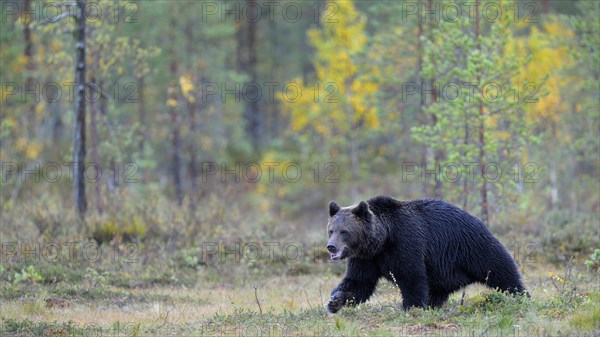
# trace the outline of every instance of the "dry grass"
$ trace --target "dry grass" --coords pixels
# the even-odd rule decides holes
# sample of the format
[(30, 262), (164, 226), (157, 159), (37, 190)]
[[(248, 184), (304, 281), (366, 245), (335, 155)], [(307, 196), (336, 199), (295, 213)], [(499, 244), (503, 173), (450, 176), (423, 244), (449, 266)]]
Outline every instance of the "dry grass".
[[(375, 296), (367, 303), (356, 308), (344, 309), (339, 315), (328, 315), (323, 308), (331, 289), (339, 282), (340, 276), (331, 274), (259, 276), (244, 284), (238, 280), (225, 280), (210, 284), (200, 282), (193, 287), (177, 286), (160, 286), (126, 289), (107, 285), (102, 287), (103, 298), (87, 299), (77, 296), (55, 297), (53, 285), (37, 285), (25, 296), (14, 299), (0, 299), (1, 313), (4, 329), (11, 333), (57, 335), (66, 329), (73, 335), (93, 335), (90, 327), (115, 334), (144, 336), (173, 334), (180, 335), (293, 335), (316, 334), (343, 335), (392, 335), (399, 336), (444, 335), (468, 332), (484, 335), (493, 331), (505, 335), (525, 335), (523, 329), (533, 331), (535, 336), (571, 335), (582, 331), (586, 335), (600, 331), (600, 308), (595, 301), (600, 299), (600, 294), (593, 275), (578, 274), (577, 293), (579, 297), (570, 299), (558, 295), (551, 278), (543, 275), (544, 271), (553, 267), (539, 265), (526, 271), (526, 281), (533, 296), (532, 300), (519, 300), (495, 293), (482, 286), (468, 286), (464, 306), (460, 305), (461, 293), (455, 293), (445, 308), (434, 310), (412, 310), (408, 313), (399, 310), (401, 298), (394, 285), (382, 281)], [(64, 306), (48, 306), (47, 298), (67, 302)], [(258, 299), (263, 313), (259, 313)]]
[[(117, 233), (101, 246), (105, 251), (98, 261), (73, 260), (57, 262), (39, 261), (30, 263), (0, 260), (0, 335), (17, 336), (194, 336), (298, 335), (458, 336), (600, 336), (600, 273), (586, 270), (582, 263), (596, 247), (593, 235), (581, 235), (595, 230), (594, 221), (544, 221), (541, 237), (513, 228), (503, 239), (522, 266), (525, 282), (532, 295), (530, 300), (501, 295), (481, 286), (469, 286), (461, 306), (461, 292), (453, 294), (445, 307), (434, 310), (401, 311), (401, 297), (395, 285), (382, 281), (375, 296), (367, 303), (354, 308), (346, 308), (336, 315), (329, 315), (324, 309), (330, 292), (341, 279), (344, 268), (343, 263), (323, 263), (328, 256), (324, 248), (322, 227), (285, 222), (274, 216), (243, 216), (244, 205), (211, 198), (206, 205), (211, 211), (181, 212), (162, 199), (147, 198), (155, 203), (123, 203), (123, 209), (90, 216), (87, 224), (78, 224), (60, 205), (38, 204), (31, 208), (2, 209), (0, 234), (5, 242), (80, 242), (82, 246), (91, 240), (95, 229), (118, 227)], [(202, 260), (202, 243), (227, 242), (230, 249), (237, 242), (274, 242), (303, 243), (305, 252), (298, 261), (280, 257), (256, 262), (212, 259)], [(138, 247), (135, 263), (126, 263), (127, 244)], [(127, 226), (135, 228), (139, 235), (126, 241)], [(575, 256), (570, 272), (565, 271), (567, 257)], [(113, 247), (118, 247), (121, 259), (115, 262)], [(534, 251), (529, 250), (528, 242), (535, 242)]]

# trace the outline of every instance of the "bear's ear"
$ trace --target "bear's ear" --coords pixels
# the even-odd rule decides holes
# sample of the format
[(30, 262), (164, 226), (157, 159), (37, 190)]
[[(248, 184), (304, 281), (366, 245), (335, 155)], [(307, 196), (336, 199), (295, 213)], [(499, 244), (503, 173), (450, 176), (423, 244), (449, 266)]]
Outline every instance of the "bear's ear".
[(329, 216), (332, 217), (336, 214), (337, 214), (340, 209), (340, 206), (334, 201), (330, 201), (329, 206)]
[(356, 216), (363, 219), (368, 219), (369, 217), (369, 207), (367, 203), (365, 201), (361, 201), (356, 207), (352, 209), (352, 213)]

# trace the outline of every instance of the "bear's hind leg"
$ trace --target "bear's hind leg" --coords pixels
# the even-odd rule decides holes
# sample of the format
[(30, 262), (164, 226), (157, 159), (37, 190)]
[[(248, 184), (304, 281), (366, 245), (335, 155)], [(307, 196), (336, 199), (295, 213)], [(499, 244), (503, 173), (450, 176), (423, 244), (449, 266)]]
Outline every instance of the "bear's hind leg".
[(483, 283), (493, 289), (499, 289), (500, 291), (504, 291), (514, 295), (518, 295), (523, 294), (529, 297), (530, 296), (522, 282), (518, 273), (515, 266), (514, 268), (505, 268), (502, 273), (498, 272), (489, 271)]
[(413, 270), (412, 275), (406, 275), (401, 279), (397, 280), (403, 297), (403, 307), (406, 311), (411, 307), (421, 307), (423, 308), (427, 306), (429, 301), (429, 291), (430, 291), (425, 272), (425, 267), (421, 268), (408, 268)]
[(447, 301), (450, 294), (446, 292), (430, 292), (429, 303), (430, 307), (432, 308), (436, 308), (441, 306), (445, 304)]
[(420, 282), (420, 284), (417, 284), (403, 288), (401, 285), (401, 290), (403, 298), (403, 307), (406, 311), (411, 307), (420, 307), (422, 308), (426, 307), (428, 299), (428, 287), (425, 282)]

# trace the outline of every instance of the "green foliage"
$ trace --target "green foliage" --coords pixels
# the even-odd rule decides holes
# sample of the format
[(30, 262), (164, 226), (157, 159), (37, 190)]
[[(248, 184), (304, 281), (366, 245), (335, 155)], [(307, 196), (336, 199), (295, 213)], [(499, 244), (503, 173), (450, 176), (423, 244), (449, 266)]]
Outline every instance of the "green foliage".
[(582, 257), (596, 245), (597, 225), (597, 221), (593, 215), (580, 214), (574, 215), (568, 212), (560, 211), (549, 212), (541, 217), (541, 223), (542, 233), (539, 238), (540, 244), (546, 258), (550, 261), (557, 262), (561, 261), (564, 262), (572, 256), (577, 257)]
[(507, 319), (513, 319), (517, 317), (523, 317), (531, 308), (531, 304), (529, 298), (525, 295), (515, 296), (497, 291), (494, 292), (482, 293), (466, 300), (464, 306), (459, 307), (460, 311), (468, 315), (498, 313), (499, 318), (498, 319), (500, 325)]
[(138, 216), (132, 216), (131, 218), (119, 219), (107, 219), (94, 226), (92, 233), (92, 237), (98, 244), (108, 243), (115, 239), (119, 241), (139, 242), (145, 235), (148, 229), (147, 224)]
[[(300, 162), (304, 179), (296, 183), (238, 184), (237, 199), (248, 199), (251, 206), (272, 223), (303, 217), (307, 209), (314, 211), (332, 198), (345, 198), (349, 204), (374, 194), (389, 194), (402, 198), (431, 196), (432, 181), (403, 181), (403, 163), (439, 164), (484, 161), (502, 164), (504, 168), (536, 162), (541, 180), (533, 185), (514, 180), (509, 173), (490, 186), (491, 215), (500, 216), (515, 204), (532, 203), (543, 208), (590, 212), (598, 203), (598, 165), (594, 159), (600, 150), (598, 138), (598, 43), (597, 4), (589, 1), (553, 7), (535, 23), (510, 18), (519, 2), (501, 2), (503, 16), (494, 22), (482, 19), (479, 39), (475, 38), (472, 16), (462, 15), (454, 22), (411, 14), (407, 2), (341, 2), (295, 3), (305, 13), (295, 24), (278, 14), (265, 12), (257, 24), (255, 49), (262, 51), (254, 70), (258, 83), (279, 82), (271, 96), (263, 84), (259, 107), (265, 143), (255, 152), (245, 132), (245, 102), (223, 92), (248, 82), (246, 22), (235, 22), (235, 16), (205, 15), (199, 27), (196, 13), (205, 11), (205, 3), (157, 4), (150, 6), (139, 4), (140, 21), (101, 20), (88, 23), (88, 79), (95, 82), (108, 97), (88, 104), (88, 118), (95, 108), (98, 145), (88, 144), (88, 154), (95, 153), (104, 173), (99, 182), (87, 184), (91, 202), (99, 212), (116, 209), (114, 193), (160, 193), (173, 197), (173, 172), (178, 171), (184, 176), (183, 193), (187, 203), (214, 202), (224, 184), (203, 184), (202, 162)], [(72, 108), (63, 86), (63, 98), (59, 102), (35, 101), (2, 91), (0, 129), (2, 161), (46, 164), (69, 161)], [(73, 20), (64, 19), (52, 24), (32, 24), (33, 57), (24, 57), (23, 19), (6, 20), (0, 33), (3, 83), (22, 83), (30, 78), (42, 85), (73, 80), (73, 39), (65, 33), (73, 29)], [(70, 199), (72, 185), (66, 178), (56, 183), (19, 179), (14, 175), (0, 181), (3, 212), (20, 203), (45, 204), (23, 225), (27, 237), (65, 235), (78, 229), (62, 225), (76, 222), (68, 212), (58, 211)], [(497, 102), (482, 99), (484, 88), (477, 86), (473, 100), (431, 102), (431, 95), (406, 96), (406, 84), (428, 85), (433, 79), (441, 84), (494, 81), (504, 87), (503, 99)], [(152, 218), (138, 223), (129, 215), (109, 214), (99, 226), (98, 237), (105, 243), (118, 234), (137, 240), (154, 231)], [(466, 184), (443, 181), (439, 197), (461, 204), (477, 215), (480, 176)], [(523, 93), (523, 81), (535, 81), (539, 87), (536, 104), (510, 99), (516, 82)], [(314, 181), (309, 166), (320, 163), (321, 179), (332, 171), (323, 169), (330, 161), (338, 165), (334, 182)], [(301, 85), (303, 95), (296, 103), (282, 99), (282, 85), (293, 81)], [(173, 131), (178, 130), (180, 168), (173, 170)], [(243, 3), (216, 1), (220, 11), (235, 11)], [(98, 1), (105, 15), (113, 14), (113, 1)], [(439, 8), (465, 4), (461, 2), (436, 2)], [(217, 84), (217, 93), (207, 95), (207, 85)], [(478, 138), (478, 126), (484, 126), (483, 146)], [(462, 87), (460, 96), (467, 97), (471, 89)], [(319, 87), (318, 102), (314, 102), (315, 84)], [(1, 215), (14, 229), (18, 223)], [(485, 149), (485, 158), (479, 158), (479, 148)], [(109, 221), (118, 222), (117, 234)], [(481, 0), (480, 8), (492, 4)], [(135, 163), (123, 171), (124, 163)], [(130, 14), (133, 8), (119, 8)], [(116, 173), (114, 162), (121, 165)], [(483, 116), (478, 111), (483, 102)]]
[(590, 259), (585, 260), (584, 265), (585, 263), (586, 268), (592, 272), (598, 272), (600, 267), (600, 249), (595, 249), (593, 253), (590, 257)]
[(118, 223), (110, 220), (102, 224), (101, 224), (94, 229), (92, 236), (96, 242), (101, 243), (107, 243), (111, 241), (117, 234), (119, 227)]
[[(578, 281), (572, 261), (574, 259), (570, 259), (566, 264), (564, 268), (564, 272), (559, 275), (558, 273), (549, 272), (549, 277), (556, 294), (552, 301), (552, 306), (557, 307), (571, 311), (580, 305), (585, 301), (585, 297), (581, 293), (577, 291), (577, 283)], [(558, 314), (555, 311), (554, 314)]]
[(598, 322), (600, 322), (600, 294), (596, 293), (592, 293), (585, 301), (581, 308), (581, 310), (574, 314), (570, 319), (570, 323), (573, 328), (579, 331), (592, 332), (597, 332), (598, 328)]
[[(430, 115), (434, 122), (413, 126), (411, 130), (414, 140), (441, 154), (438, 158), (446, 163), (476, 163), (481, 166), (490, 163), (502, 166), (505, 174), (510, 163), (521, 162), (526, 141), (523, 135), (529, 135), (523, 119), (524, 102), (517, 98), (510, 98), (507, 92), (518, 69), (519, 60), (513, 55), (505, 52), (506, 45), (511, 38), (511, 25), (513, 21), (509, 16), (505, 16), (493, 23), (481, 18), (480, 27), (476, 27), (475, 21), (463, 16), (455, 22), (442, 21), (435, 24), (430, 24), (421, 40), (424, 45), (423, 67), (420, 76), (427, 81), (426, 85), (432, 89), (432, 81), (438, 84), (437, 92), (438, 102), (428, 97), (422, 113)], [(503, 200), (510, 192), (515, 193), (517, 187), (510, 175), (504, 174), (499, 181), (490, 185), (498, 200)], [(446, 183), (447, 189), (443, 192), (448, 199), (466, 203), (467, 189), (463, 188), (459, 197), (457, 184)], [(467, 182), (469, 190), (478, 190), (483, 183), (483, 176), (479, 173)], [(502, 5), (505, 13), (515, 3), (505, 1)], [(482, 159), (480, 150), (484, 150), (485, 156)], [(429, 164), (443, 165), (442, 161)], [(482, 1), (480, 6), (486, 6), (486, 2)], [(481, 36), (475, 36), (478, 29)]]
[(101, 287), (105, 285), (107, 281), (107, 279), (110, 275), (110, 272), (106, 271), (101, 273), (99, 273), (96, 269), (88, 267), (85, 271), (84, 279), (89, 283), (89, 288)]
[(43, 280), (43, 278), (38, 272), (33, 265), (29, 265), (29, 266), (17, 273), (15, 273), (13, 279), (13, 283), (16, 284), (24, 282), (29, 283), (35, 283), (39, 282)]
[[(247, 21), (236, 22), (234, 15), (205, 15), (207, 2), (137, 2), (139, 23), (114, 20), (89, 21), (87, 39), (87, 74), (108, 96), (87, 106), (88, 136), (92, 135), (91, 111), (95, 111), (96, 146), (87, 143), (88, 161), (98, 160), (104, 172), (98, 182), (86, 184), (91, 208), (84, 220), (71, 211), (72, 186), (65, 165), (59, 182), (48, 182), (44, 165), (70, 161), (72, 106), (65, 83), (73, 80), (74, 61), (73, 20), (31, 25), (32, 57), (24, 55), (26, 22), (18, 15), (5, 19), (0, 30), (0, 83), (62, 83), (62, 98), (57, 102), (0, 92), (0, 161), (26, 164), (18, 174), (3, 173), (0, 185), (0, 236), (5, 242), (50, 243), (97, 241), (103, 254), (97, 261), (82, 260), (25, 262), (3, 261), (0, 267), (0, 296), (3, 328), (14, 335), (84, 334), (70, 322), (51, 324), (40, 321), (64, 313), (44, 308), (44, 294), (61, 297), (93, 310), (125, 307), (126, 315), (143, 311), (142, 317), (165, 318), (164, 312), (148, 315), (148, 307), (173, 300), (169, 293), (213, 289), (229, 298), (203, 316), (227, 327), (270, 322), (289, 326), (292, 334), (302, 335), (318, 324), (323, 330), (315, 334), (443, 335), (449, 325), (463, 327), (477, 321), (473, 335), (504, 335), (529, 321), (544, 329), (520, 334), (572, 335), (577, 332), (596, 333), (599, 316), (597, 278), (600, 256), (598, 248), (599, 162), (599, 2), (593, 1), (550, 3), (549, 13), (539, 13), (536, 24), (504, 16), (493, 22), (482, 20), (479, 39), (469, 14), (453, 22), (410, 14), (406, 1), (285, 2), (263, 13), (255, 28), (256, 69), (248, 69), (250, 40)], [(330, 318), (314, 296), (322, 287), (306, 295), (307, 284), (322, 283), (324, 298), (329, 284), (343, 275), (344, 265), (328, 263), (323, 230), (328, 199), (350, 204), (376, 194), (388, 194), (403, 199), (432, 197), (433, 181), (404, 181), (404, 163), (428, 164), (481, 161), (501, 164), (503, 180), (490, 185), (490, 229), (514, 250), (533, 298), (516, 298), (493, 292), (467, 296), (463, 305), (455, 294), (446, 308), (399, 312), (400, 295), (393, 284), (379, 288), (386, 295)], [(225, 243), (229, 249), (239, 242), (300, 242), (306, 250), (295, 262), (280, 256), (260, 261), (202, 256), (202, 243)], [(204, 180), (204, 162), (225, 163), (228, 168), (255, 162), (298, 163), (303, 170), (301, 180), (291, 183), (282, 179), (278, 169), (273, 183), (264, 168), (259, 182), (235, 181), (230, 174), (224, 183), (220, 171)], [(431, 102), (431, 95), (405, 96), (406, 84), (428, 85), (431, 80), (441, 83), (495, 82), (503, 86), (505, 100), (491, 101), (480, 84), (471, 100)], [(253, 76), (258, 83), (277, 82), (272, 98), (265, 85), (258, 103), (264, 143), (255, 151), (246, 132), (246, 101), (235, 99), (234, 87), (248, 83)], [(287, 277), (294, 291), (263, 305), (264, 313), (240, 301), (250, 284), (260, 279), (268, 283), (277, 277)], [(478, 215), (480, 177), (465, 184), (442, 181), (440, 196)], [(163, 335), (162, 324), (185, 336), (206, 328), (197, 322), (160, 322), (134, 333), (149, 335)], [(538, 83), (537, 102), (524, 104), (523, 97), (511, 101), (514, 81), (523, 93), (526, 80)], [(303, 95), (296, 103), (282, 98), (282, 85), (294, 81), (301, 85)], [(178, 308), (208, 303), (206, 298), (194, 295), (173, 296)], [(295, 23), (279, 15), (286, 4), (300, 6), (304, 15)], [(524, 164), (535, 162), (537, 182), (523, 182)], [(179, 205), (175, 200), (174, 171), (182, 175), (183, 200)], [(218, 10), (231, 11), (245, 2), (216, 0)], [(101, 0), (105, 16), (116, 5), (129, 14), (133, 7)], [(523, 1), (498, 2), (507, 16)], [(571, 258), (571, 269), (547, 276), (548, 269), (565, 267)], [(465, 5), (464, 1), (434, 1), (439, 6)], [(516, 163), (522, 172), (516, 181), (511, 173)], [(472, 93), (465, 86), (459, 90), (463, 98)], [(217, 93), (207, 95), (211, 84), (217, 84)], [(137, 249), (132, 263), (127, 246)], [(319, 102), (314, 102), (315, 84), (319, 87)], [(486, 136), (479, 140), (480, 125)]]

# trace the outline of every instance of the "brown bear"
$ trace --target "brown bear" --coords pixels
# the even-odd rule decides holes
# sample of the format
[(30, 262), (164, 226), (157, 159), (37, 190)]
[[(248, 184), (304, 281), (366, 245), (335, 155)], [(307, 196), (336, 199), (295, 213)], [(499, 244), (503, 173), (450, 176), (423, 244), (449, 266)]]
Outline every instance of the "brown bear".
[(327, 248), (333, 260), (347, 259), (347, 270), (342, 282), (333, 290), (327, 307), (329, 312), (336, 313), (343, 305), (354, 305), (365, 302), (373, 293), (381, 277), (396, 284), (400, 289), (403, 299), (403, 308), (418, 307), (437, 307), (444, 304), (451, 293), (472, 283), (478, 282), (502, 291), (529, 296), (523, 284), (515, 262), (507, 250), (492, 234), (481, 220), (460, 208), (441, 200), (426, 200), (400, 201), (387, 196), (378, 196), (353, 206), (341, 208), (334, 200), (329, 203), (328, 241)]

